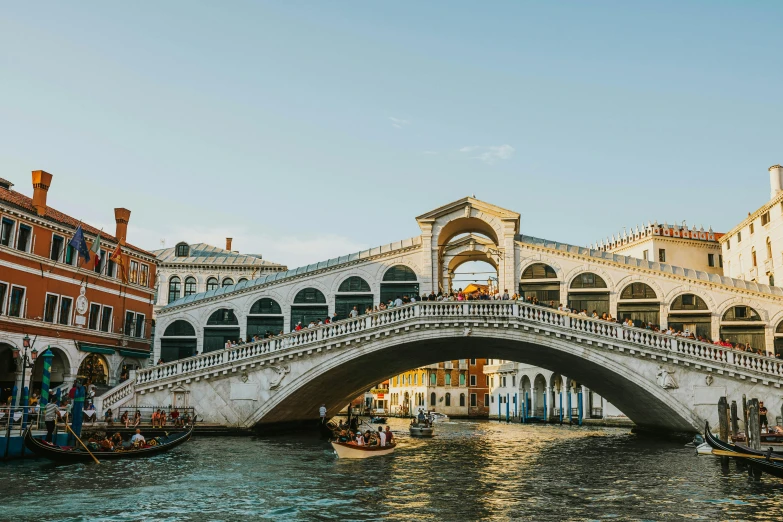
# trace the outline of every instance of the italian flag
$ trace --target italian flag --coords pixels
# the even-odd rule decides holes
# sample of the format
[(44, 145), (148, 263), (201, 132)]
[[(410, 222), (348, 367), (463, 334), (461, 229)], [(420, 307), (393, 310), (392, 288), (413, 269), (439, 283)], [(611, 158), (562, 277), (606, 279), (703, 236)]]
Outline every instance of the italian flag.
[(99, 234), (98, 234), (93, 242), (91, 246), (91, 251), (94, 255), (95, 263), (95, 267), (99, 266), (101, 254), (100, 253), (100, 248), (101, 238)]

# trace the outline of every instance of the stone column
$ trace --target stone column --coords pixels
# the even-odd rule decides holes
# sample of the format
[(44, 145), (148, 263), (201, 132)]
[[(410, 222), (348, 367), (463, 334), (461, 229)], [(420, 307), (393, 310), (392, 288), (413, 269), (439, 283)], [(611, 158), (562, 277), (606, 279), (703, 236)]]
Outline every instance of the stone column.
[(531, 382), (530, 401), (530, 409), (529, 416), (533, 418), (536, 414), (536, 389), (534, 385), (534, 382)]
[(548, 411), (551, 411), (553, 398), (552, 397), (552, 387), (548, 385), (545, 389), (546, 399), (545, 404), (544, 417), (545, 421), (548, 421), (550, 416)]
[(582, 387), (583, 391), (583, 416), (587, 419), (591, 418), (592, 413), (591, 408), (591, 391), (587, 387), (583, 385)]
[[(668, 314), (669, 310), (668, 305), (662, 302), (660, 305), (659, 320), (659, 325), (661, 330), (665, 330), (668, 326)], [(660, 298), (663, 299), (662, 295)]]
[(720, 338), (720, 316), (713, 314), (711, 317), (711, 328), (712, 340), (716, 340)]

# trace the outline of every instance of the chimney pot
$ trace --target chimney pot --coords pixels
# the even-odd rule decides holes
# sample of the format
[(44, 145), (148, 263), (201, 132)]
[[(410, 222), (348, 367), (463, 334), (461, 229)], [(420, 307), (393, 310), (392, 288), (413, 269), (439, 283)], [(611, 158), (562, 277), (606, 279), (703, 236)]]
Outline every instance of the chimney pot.
[(780, 193), (783, 189), (783, 166), (779, 165), (772, 165), (768, 170), (770, 175), (771, 195), (771, 199)]
[(226, 237), (226, 249), (227, 251), (231, 251), (232, 249), (232, 238), (228, 237), (227, 239)]
[(35, 208), (38, 215), (43, 217), (46, 213), (47, 205), (47, 195), (53, 175), (41, 170), (36, 171), (32, 171), (33, 197), (33, 205)]
[(114, 208), (115, 215), (116, 229), (115, 235), (118, 241), (127, 240), (127, 228), (131, 212), (130, 210), (123, 208)]

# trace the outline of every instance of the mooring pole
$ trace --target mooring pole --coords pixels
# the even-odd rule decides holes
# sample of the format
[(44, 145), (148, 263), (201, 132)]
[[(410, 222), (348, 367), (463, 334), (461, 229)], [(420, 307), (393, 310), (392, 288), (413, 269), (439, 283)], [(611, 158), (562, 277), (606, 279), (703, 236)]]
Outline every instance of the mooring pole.
[(749, 408), (748, 428), (750, 432), (749, 446), (753, 449), (760, 450), (761, 448), (760, 441), (760, 437), (759, 406), (759, 402), (757, 398), (753, 398), (749, 401), (748, 410)]
[(738, 433), (738, 419), (737, 414), (738, 416), (737, 402), (734, 400), (732, 400), (731, 405), (731, 432), (732, 440), (736, 441)]
[[(728, 405), (726, 396), (719, 397), (718, 406), (718, 413), (719, 435), (720, 440), (724, 442), (728, 442), (729, 430), (728, 419), (726, 414)], [(724, 473), (728, 471), (729, 459), (725, 456), (721, 456), (721, 466)]]
[(743, 413), (743, 426), (745, 437), (746, 444), (749, 444), (749, 440), (748, 417), (748, 412), (747, 399), (744, 393), (742, 397)]

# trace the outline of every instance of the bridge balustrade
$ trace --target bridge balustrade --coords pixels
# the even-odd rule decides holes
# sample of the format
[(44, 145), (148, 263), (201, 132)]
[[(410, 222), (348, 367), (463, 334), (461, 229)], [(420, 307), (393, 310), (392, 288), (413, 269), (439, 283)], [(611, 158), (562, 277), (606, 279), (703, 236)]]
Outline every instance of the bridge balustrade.
[[(334, 339), (364, 331), (421, 317), (446, 318), (460, 317), (469, 318), (516, 318), (537, 323), (559, 327), (612, 339), (617, 339), (643, 346), (734, 366), (778, 377), (783, 375), (783, 364), (776, 359), (701, 342), (560, 311), (524, 302), (500, 301), (428, 302), (424, 301), (354, 318), (350, 318), (326, 325), (310, 328), (276, 337), (208, 353), (137, 371), (135, 383), (144, 384), (174, 376), (197, 372), (204, 369), (316, 343), (328, 339)], [(123, 390), (112, 390), (119, 395), (127, 392)]]

